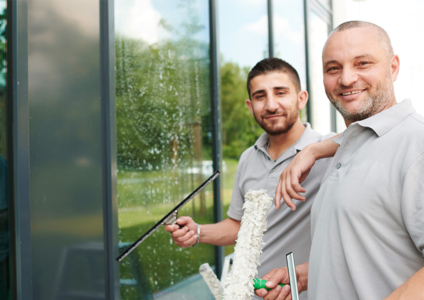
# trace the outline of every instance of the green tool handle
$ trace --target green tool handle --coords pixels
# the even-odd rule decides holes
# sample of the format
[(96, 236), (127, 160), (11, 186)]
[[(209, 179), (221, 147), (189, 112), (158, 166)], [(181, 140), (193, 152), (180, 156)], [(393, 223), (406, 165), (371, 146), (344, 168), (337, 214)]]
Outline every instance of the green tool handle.
[[(267, 281), (262, 279), (259, 279), (255, 278), (254, 281), (254, 289), (259, 289), (264, 288), (268, 290), (268, 291), (272, 289), (265, 286), (265, 285)], [(280, 283), (279, 285), (282, 287), (285, 285)]]

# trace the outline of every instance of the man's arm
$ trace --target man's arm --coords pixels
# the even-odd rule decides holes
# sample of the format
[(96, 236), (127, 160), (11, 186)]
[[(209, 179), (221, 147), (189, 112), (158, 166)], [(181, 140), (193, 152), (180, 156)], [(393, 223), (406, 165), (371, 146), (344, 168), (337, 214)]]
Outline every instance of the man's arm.
[(410, 300), (408, 299), (420, 300), (424, 299), (424, 268), (422, 268), (399, 287), (391, 294), (383, 300)]
[[(228, 218), (220, 222), (213, 224), (206, 224), (200, 225), (200, 238), (199, 243), (204, 243), (219, 246), (234, 245), (240, 226), (240, 221)], [(177, 224), (184, 225), (180, 230), (178, 225), (166, 225), (165, 230), (171, 233), (172, 239), (174, 240), (175, 244), (183, 248), (189, 247), (195, 244), (197, 237), (197, 224), (189, 217), (181, 217), (177, 220)]]
[(300, 184), (305, 180), (314, 164), (319, 159), (334, 156), (339, 146), (337, 143), (333, 142), (333, 139), (341, 135), (339, 134), (329, 139), (309, 145), (299, 152), (286, 168), (284, 170), (280, 176), (279, 182), (277, 186), (275, 197), (275, 203), (276, 209), (279, 209), (281, 198), (283, 198), (286, 204), (294, 211), (296, 208), (295, 204), (292, 202), (292, 198), (303, 201), (307, 199), (298, 193), (305, 193), (306, 191)]

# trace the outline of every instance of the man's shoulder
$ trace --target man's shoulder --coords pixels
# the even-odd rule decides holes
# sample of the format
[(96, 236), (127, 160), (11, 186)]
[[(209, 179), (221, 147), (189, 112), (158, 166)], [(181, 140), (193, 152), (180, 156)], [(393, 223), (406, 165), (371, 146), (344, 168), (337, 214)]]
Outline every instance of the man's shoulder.
[(415, 122), (417, 122), (417, 125), (421, 127), (418, 128), (421, 130), (423, 130), (424, 126), (424, 116), (420, 115), (422, 114), (416, 113), (414, 113), (410, 115)]
[(424, 116), (416, 112), (411, 114), (402, 122), (400, 127), (398, 131), (400, 131), (408, 137), (414, 140), (420, 140), (424, 141)]
[(240, 163), (246, 160), (247, 159), (251, 158), (252, 156), (257, 155), (257, 151), (258, 151), (256, 146), (254, 145), (248, 148), (242, 153), (240, 157), (239, 162)]
[(331, 132), (324, 134), (321, 133), (315, 130), (311, 127), (309, 123), (304, 123), (306, 126), (305, 137), (309, 139), (313, 142), (318, 142), (332, 137), (336, 135), (336, 133)]

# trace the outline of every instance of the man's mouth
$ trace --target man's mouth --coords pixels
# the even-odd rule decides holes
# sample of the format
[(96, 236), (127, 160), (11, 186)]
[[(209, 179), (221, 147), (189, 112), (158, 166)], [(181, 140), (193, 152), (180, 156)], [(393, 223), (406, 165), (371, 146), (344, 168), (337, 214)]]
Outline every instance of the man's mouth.
[(262, 118), (268, 119), (271, 119), (276, 118), (283, 117), (286, 115), (267, 115)]
[(342, 93), (339, 95), (346, 96), (360, 93), (364, 91), (365, 91), (365, 89), (363, 90), (355, 90)]

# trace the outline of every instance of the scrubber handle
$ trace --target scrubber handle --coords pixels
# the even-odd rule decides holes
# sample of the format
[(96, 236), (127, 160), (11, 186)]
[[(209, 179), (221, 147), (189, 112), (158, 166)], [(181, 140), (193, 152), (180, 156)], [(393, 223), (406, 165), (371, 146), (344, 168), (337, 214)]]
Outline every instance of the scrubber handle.
[[(254, 289), (259, 289), (264, 288), (268, 290), (268, 291), (272, 289), (265, 286), (265, 285), (267, 281), (268, 280), (259, 279), (255, 278), (254, 281)], [(282, 287), (285, 285), (280, 283), (279, 285)]]

